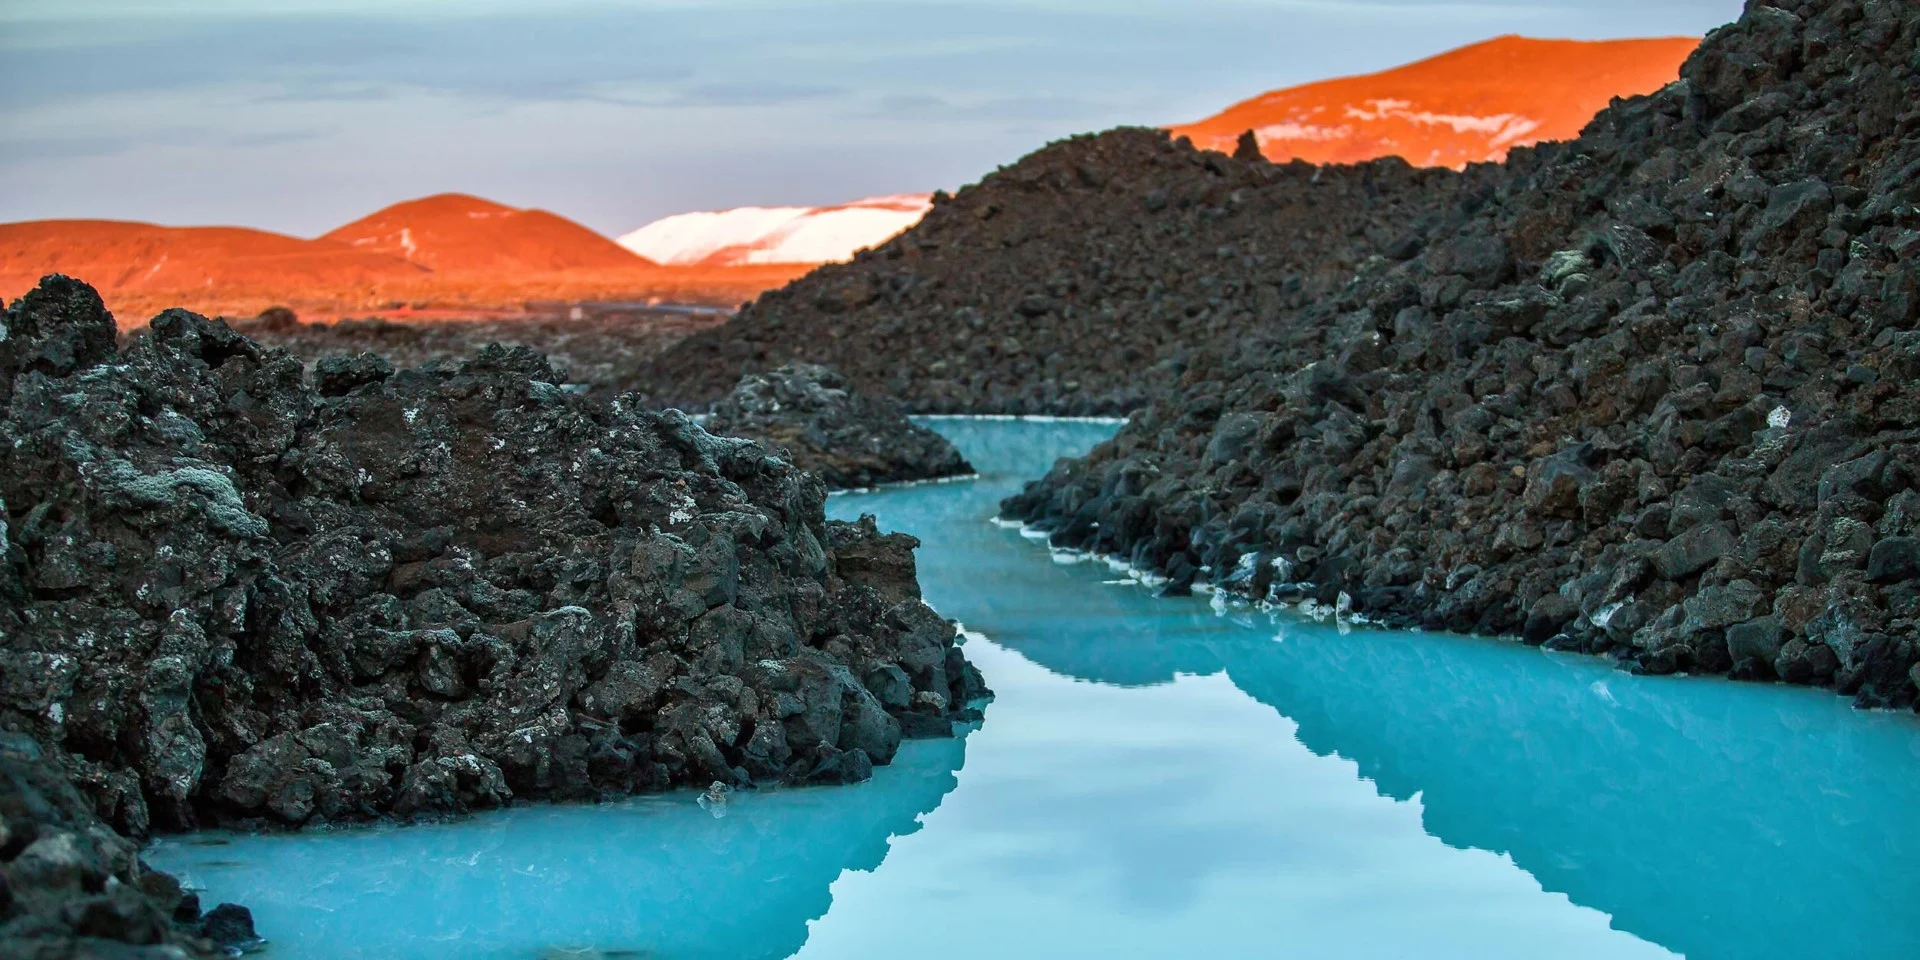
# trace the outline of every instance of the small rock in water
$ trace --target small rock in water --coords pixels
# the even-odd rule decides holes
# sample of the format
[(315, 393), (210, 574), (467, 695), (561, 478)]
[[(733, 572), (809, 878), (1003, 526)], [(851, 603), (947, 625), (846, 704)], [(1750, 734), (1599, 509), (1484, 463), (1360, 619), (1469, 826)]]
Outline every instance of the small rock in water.
[(208, 912), (201, 922), (202, 933), (209, 939), (231, 952), (238, 954), (254, 953), (263, 950), (268, 942), (256, 933), (250, 909), (231, 903), (221, 903)]
[(716, 819), (723, 818), (727, 815), (727, 809), (730, 799), (731, 788), (723, 782), (715, 781), (698, 797), (696, 802)]

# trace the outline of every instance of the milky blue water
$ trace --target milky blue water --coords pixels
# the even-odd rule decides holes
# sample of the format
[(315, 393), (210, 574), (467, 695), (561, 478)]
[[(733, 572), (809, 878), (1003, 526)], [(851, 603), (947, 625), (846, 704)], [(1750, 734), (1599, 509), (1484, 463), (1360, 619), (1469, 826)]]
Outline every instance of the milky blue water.
[(1101, 563), (1076, 563), (989, 521), (998, 498), (1114, 429), (1100, 424), (936, 420), (982, 470), (982, 479), (835, 497), (834, 515), (868, 513), (924, 539), (919, 566), (928, 601), (981, 634), (966, 647), (998, 694), (982, 727), (959, 740), (912, 742), (868, 784), (747, 794), (716, 820), (684, 793), (597, 807), (528, 807), (448, 825), (163, 840), (148, 855), (218, 900), (249, 903), (274, 957), (1011, 958), (1550, 958), (1617, 957), (1771, 958), (1920, 956), (1920, 724), (1910, 715), (1858, 713), (1832, 693), (1703, 679), (1630, 677), (1597, 662), (1500, 641), (1379, 631), (1154, 596)]

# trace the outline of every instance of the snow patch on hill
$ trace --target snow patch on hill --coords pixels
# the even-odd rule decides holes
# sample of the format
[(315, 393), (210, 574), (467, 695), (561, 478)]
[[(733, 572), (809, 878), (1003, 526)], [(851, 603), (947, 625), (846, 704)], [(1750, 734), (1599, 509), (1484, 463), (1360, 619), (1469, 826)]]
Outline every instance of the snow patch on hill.
[(847, 260), (859, 249), (875, 246), (918, 222), (932, 204), (927, 194), (880, 196), (829, 207), (750, 207), (679, 214), (661, 219), (617, 238), (623, 247), (660, 264), (726, 266), (748, 264), (823, 263)]

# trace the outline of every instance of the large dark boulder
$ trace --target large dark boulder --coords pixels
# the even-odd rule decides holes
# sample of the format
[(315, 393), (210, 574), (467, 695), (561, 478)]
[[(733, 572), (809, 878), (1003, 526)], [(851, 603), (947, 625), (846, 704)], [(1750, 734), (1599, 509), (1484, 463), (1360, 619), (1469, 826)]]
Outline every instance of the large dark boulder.
[(23, 299), (26, 308), (10, 313), (0, 321), (0, 403), (10, 397), (15, 378), (31, 370), (55, 376), (65, 376), (114, 355), (116, 326), (97, 293), (86, 284), (62, 275), (51, 275)]
[(765, 373), (747, 375), (714, 409), (705, 425), (712, 433), (749, 438), (785, 454), (796, 466), (822, 478), (833, 489), (862, 488), (887, 483), (970, 475), (974, 470), (954, 446), (940, 434), (910, 421), (894, 402), (857, 393), (843, 376), (824, 366), (793, 363)]
[(1873, 546), (1867, 565), (1867, 581), (1873, 583), (1897, 583), (1920, 578), (1920, 537), (1886, 537)]

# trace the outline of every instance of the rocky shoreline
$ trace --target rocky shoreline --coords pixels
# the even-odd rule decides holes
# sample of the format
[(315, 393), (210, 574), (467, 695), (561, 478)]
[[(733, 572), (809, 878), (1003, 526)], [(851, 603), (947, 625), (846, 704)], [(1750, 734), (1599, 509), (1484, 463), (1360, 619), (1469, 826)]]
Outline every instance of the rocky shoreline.
[(249, 910), (227, 903), (203, 913), (197, 895), (183, 888), (175, 877), (147, 866), (140, 858), (136, 840), (121, 835), (100, 821), (90, 804), (30, 735), (0, 730), (0, 955), (25, 960), (108, 957), (132, 960), (177, 960), (184, 957), (227, 957), (259, 945)]
[(1391, 625), (1524, 636), (1531, 643), (1609, 655), (1637, 671), (1711, 673), (1834, 687), (1863, 706), (1912, 706), (1920, 676), (1920, 267), (1920, 111), (1913, 108), (1920, 15), (1910, 4), (1751, 4), (1739, 22), (1710, 34), (1672, 87), (1604, 110), (1578, 140), (1516, 152), (1505, 166), (1470, 169), (1472, 203), (1363, 262), (1344, 286), (1232, 350), (1193, 358), (1172, 388), (1087, 459), (1064, 464), (1003, 505), (1003, 515), (1048, 528), (1056, 545), (1118, 555), (1168, 576), (1175, 590), (1204, 579), (1250, 597), (1345, 607)]
[(0, 348), (0, 533), (0, 728), (30, 735), (111, 830), (124, 838), (210, 825), (275, 826), (444, 815), (528, 800), (583, 800), (681, 785), (857, 782), (890, 760), (902, 737), (948, 736), (988, 693), (946, 622), (920, 601), (911, 537), (824, 518), (825, 485), (751, 441), (713, 436), (682, 415), (578, 396), (537, 353), (489, 346), (467, 361), (400, 370), (373, 353), (319, 360), (310, 378), (299, 361), (195, 314), (169, 310), (120, 350), (112, 318), (88, 286), (56, 275), (7, 308)]
[(854, 392), (844, 377), (827, 367), (793, 362), (768, 373), (747, 375), (715, 407), (705, 426), (713, 433), (755, 440), (772, 450), (783, 451), (795, 465), (822, 478), (831, 490), (861, 489), (883, 484), (967, 476), (975, 471), (953, 444), (936, 432), (912, 423), (894, 402)]

